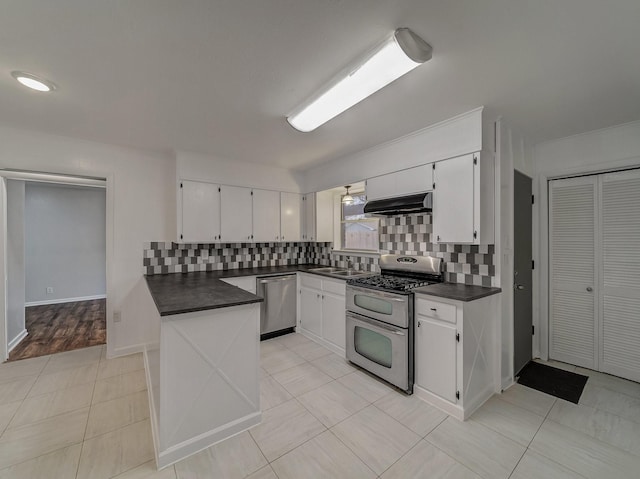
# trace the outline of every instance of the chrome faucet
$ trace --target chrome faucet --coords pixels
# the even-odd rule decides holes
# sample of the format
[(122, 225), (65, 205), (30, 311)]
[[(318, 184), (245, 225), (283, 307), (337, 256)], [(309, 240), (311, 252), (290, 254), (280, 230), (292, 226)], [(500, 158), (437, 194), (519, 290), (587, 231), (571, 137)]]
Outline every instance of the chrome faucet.
[(350, 256), (347, 256), (347, 268), (349, 271), (353, 270), (353, 262)]

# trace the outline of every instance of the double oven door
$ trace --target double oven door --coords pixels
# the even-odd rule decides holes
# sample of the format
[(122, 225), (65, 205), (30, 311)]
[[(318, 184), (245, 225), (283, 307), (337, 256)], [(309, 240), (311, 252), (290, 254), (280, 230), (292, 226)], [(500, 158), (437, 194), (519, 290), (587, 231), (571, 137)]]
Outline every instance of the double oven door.
[(410, 324), (413, 314), (413, 295), (394, 294), (365, 288), (347, 286), (346, 338), (346, 353), (347, 359), (410, 394), (413, 389), (413, 329)]

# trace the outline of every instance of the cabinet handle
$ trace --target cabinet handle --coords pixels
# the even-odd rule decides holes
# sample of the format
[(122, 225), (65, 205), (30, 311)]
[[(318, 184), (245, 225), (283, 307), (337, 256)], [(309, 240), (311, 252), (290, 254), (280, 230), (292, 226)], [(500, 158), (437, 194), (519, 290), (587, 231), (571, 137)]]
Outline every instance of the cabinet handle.
[(285, 238), (283, 235), (281, 239), (284, 240)]
[(437, 311), (437, 308), (430, 308), (432, 312), (433, 311)]
[(326, 298), (324, 297), (326, 296), (322, 295), (322, 299)]
[(422, 322), (418, 321), (417, 327), (420, 327), (421, 323)]

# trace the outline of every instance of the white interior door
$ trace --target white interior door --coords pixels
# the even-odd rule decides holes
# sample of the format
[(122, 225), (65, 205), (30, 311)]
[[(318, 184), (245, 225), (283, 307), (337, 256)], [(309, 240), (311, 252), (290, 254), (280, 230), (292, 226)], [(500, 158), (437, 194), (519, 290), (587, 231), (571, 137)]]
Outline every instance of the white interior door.
[(592, 176), (551, 181), (549, 192), (550, 291), (549, 356), (553, 359), (593, 369), (597, 368), (597, 347), (598, 343), (596, 322), (597, 300), (596, 286), (597, 268), (596, 260), (597, 202), (597, 177)]
[(601, 347), (599, 356), (600, 370), (640, 382), (640, 170), (604, 174), (601, 179), (602, 217), (602, 279), (600, 283), (601, 303), (600, 309), (602, 320), (600, 324)]

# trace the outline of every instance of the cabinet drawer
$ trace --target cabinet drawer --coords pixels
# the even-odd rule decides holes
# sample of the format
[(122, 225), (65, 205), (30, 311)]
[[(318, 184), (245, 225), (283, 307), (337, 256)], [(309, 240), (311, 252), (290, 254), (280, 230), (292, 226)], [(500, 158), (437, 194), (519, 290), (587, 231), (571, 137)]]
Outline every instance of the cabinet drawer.
[(457, 319), (456, 314), (456, 306), (451, 304), (443, 303), (427, 299), (417, 298), (416, 301), (416, 310), (418, 314), (440, 320), (456, 324)]
[(323, 287), (323, 291), (326, 292), (333, 293), (338, 295), (345, 296), (346, 294), (346, 285), (345, 281), (339, 280), (331, 281), (333, 280), (328, 280), (324, 279), (322, 283)]
[(322, 288), (322, 281), (321, 277), (313, 275), (308, 275), (304, 274), (306, 275), (301, 275), (301, 285), (305, 287), (321, 290)]

